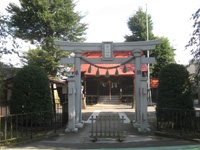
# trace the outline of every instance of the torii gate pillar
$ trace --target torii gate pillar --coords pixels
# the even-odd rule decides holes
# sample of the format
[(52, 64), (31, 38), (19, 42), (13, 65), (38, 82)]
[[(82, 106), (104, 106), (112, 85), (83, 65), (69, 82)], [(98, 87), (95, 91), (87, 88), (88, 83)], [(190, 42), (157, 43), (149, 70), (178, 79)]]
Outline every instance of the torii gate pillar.
[(140, 80), (140, 86), (139, 90), (140, 100), (140, 105), (139, 120), (140, 125), (138, 129), (139, 132), (150, 132), (151, 130), (149, 128), (147, 114), (147, 78), (145, 77), (141, 77)]
[(68, 112), (69, 110), (68, 117), (68, 125), (66, 129), (65, 128), (65, 132), (77, 132), (78, 130), (79, 129), (75, 127), (75, 115), (76, 117), (75, 110), (75, 95), (77, 92), (76, 93), (75, 82), (75, 78), (69, 78), (68, 80), (67, 78), (68, 84)]
[(74, 53), (75, 53), (74, 66), (75, 64), (74, 68), (75, 84), (76, 89), (75, 102), (75, 113), (76, 111), (75, 125), (77, 128), (81, 128), (83, 127), (82, 120), (81, 103), (81, 61), (80, 59), (82, 55), (82, 50), (75, 50)]
[(142, 50), (137, 50), (133, 51), (135, 58), (135, 121), (133, 125), (134, 127), (138, 129), (139, 132), (148, 132), (151, 130), (148, 128), (147, 113), (147, 82), (146, 78), (143, 78), (142, 75), (142, 68), (141, 66), (142, 62), (142, 58), (141, 54)]
[(141, 105), (139, 92), (140, 84), (140, 78), (142, 77), (141, 64), (141, 54), (142, 50), (137, 50), (133, 51), (135, 58), (135, 120), (134, 127), (139, 127), (140, 123), (139, 119), (140, 115), (140, 105)]

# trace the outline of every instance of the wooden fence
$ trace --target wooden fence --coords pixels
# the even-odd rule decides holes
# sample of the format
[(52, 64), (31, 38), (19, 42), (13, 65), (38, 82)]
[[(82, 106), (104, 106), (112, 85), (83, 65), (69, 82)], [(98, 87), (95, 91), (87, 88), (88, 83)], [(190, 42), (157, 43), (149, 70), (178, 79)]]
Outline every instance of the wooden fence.
[(92, 125), (90, 134), (90, 138), (93, 138), (94, 143), (97, 139), (98, 138), (116, 138), (120, 141), (121, 141), (125, 138), (124, 123), (124, 117), (123, 115), (121, 119), (119, 116), (96, 116), (95, 119), (93, 115), (91, 118)]

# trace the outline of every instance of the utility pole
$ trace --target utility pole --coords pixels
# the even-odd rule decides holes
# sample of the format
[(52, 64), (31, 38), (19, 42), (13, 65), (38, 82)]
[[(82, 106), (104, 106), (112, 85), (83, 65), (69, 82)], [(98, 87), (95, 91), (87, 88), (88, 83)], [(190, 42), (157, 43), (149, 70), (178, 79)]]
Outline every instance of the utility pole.
[[(147, 64), (148, 70), (148, 76), (147, 74), (148, 78), (148, 81), (147, 79), (148, 85), (147, 83), (148, 87), (148, 96), (147, 97), (148, 101), (148, 105), (152, 105), (151, 93), (150, 84), (150, 64), (149, 63)], [(148, 23), (148, 16), (147, 7), (147, 3), (146, 5), (146, 19), (147, 33), (147, 42), (149, 40), (149, 36)], [(147, 50), (147, 56), (149, 59), (149, 50)]]

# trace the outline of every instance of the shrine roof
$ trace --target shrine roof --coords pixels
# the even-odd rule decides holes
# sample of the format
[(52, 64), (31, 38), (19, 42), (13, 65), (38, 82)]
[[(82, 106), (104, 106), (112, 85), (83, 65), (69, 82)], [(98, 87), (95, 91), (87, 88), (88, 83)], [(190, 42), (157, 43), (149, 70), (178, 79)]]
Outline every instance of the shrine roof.
[[(119, 76), (133, 76), (135, 71), (135, 64), (126, 64), (127, 72), (125, 73), (123, 73), (123, 70), (124, 66), (118, 67), (118, 70)], [(88, 76), (95, 76), (96, 74), (96, 72), (98, 68), (94, 66), (91, 66), (91, 73), (88, 72), (88, 67), (89, 69), (90, 64), (82, 64), (81, 67), (81, 72), (82, 72), (86, 73), (83, 75)], [(112, 67), (120, 65), (121, 64), (95, 64), (95, 65), (103, 67)], [(99, 68), (99, 75), (101, 76), (105, 76), (106, 74), (107, 69), (103, 69)], [(112, 69), (108, 69), (109, 73), (110, 76), (114, 76), (115, 74), (116, 69), (114, 68)], [(147, 72), (147, 68), (146, 64), (142, 64), (142, 72)]]
[[(118, 66), (118, 70), (119, 76), (133, 76), (135, 73), (135, 64), (126, 64), (127, 71), (128, 72), (124, 73), (123, 72), (124, 65), (123, 65), (119, 67)], [(88, 72), (88, 67), (89, 69), (90, 64), (81, 64), (81, 72), (83, 72), (85, 76), (96, 76), (96, 72), (98, 68), (94, 66), (91, 66), (91, 73)], [(130, 56), (134, 56), (133, 52), (131, 51), (113, 51), (113, 58), (129, 58)], [(102, 58), (102, 51), (86, 51), (81, 55), (84, 56), (87, 58)], [(114, 67), (119, 65), (121, 64), (94, 64), (100, 67)], [(99, 68), (99, 75), (101, 76), (105, 76), (107, 69), (103, 69)], [(112, 69), (108, 69), (109, 73), (110, 76), (114, 76), (115, 74), (116, 69), (114, 68)], [(147, 66), (146, 64), (142, 64), (142, 72), (147, 72)], [(143, 53), (143, 51), (141, 54), (142, 57)], [(71, 71), (73, 72), (74, 70), (72, 69)]]
[(52, 83), (64, 85), (66, 84), (65, 81), (61, 81), (51, 78), (49, 78), (50, 83)]
[[(131, 56), (135, 56), (134, 55), (132, 51), (113, 51), (113, 58), (127, 58)], [(102, 51), (85, 51), (82, 55), (82, 56), (86, 56), (86, 58), (102, 58)], [(143, 51), (141, 54), (142, 57), (143, 53)]]

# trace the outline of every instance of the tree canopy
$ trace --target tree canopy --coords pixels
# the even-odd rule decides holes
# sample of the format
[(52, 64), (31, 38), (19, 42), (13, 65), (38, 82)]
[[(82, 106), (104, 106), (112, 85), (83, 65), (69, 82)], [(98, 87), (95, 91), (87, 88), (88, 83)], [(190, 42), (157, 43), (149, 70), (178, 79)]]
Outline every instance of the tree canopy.
[[(125, 35), (125, 38), (124, 36), (126, 42), (131, 41), (143, 41), (147, 40), (147, 33), (146, 18), (146, 14), (147, 13), (143, 12), (142, 8), (139, 8), (137, 12), (130, 17), (129, 18), (128, 23), (127, 21), (128, 27), (130, 30), (132, 34), (133, 35)], [(153, 28), (153, 24), (151, 19), (151, 15), (148, 15), (148, 24), (149, 38), (150, 40), (154, 39), (154, 36), (152, 32)]]
[(12, 75), (7, 72), (11, 72), (7, 70), (13, 70), (13, 64), (4, 64), (2, 60), (2, 57), (5, 55), (10, 54), (17, 53), (16, 49), (18, 49), (20, 47), (18, 43), (17, 44), (16, 39), (17, 38), (13, 37), (13, 29), (9, 27), (9, 16), (5, 15), (4, 15), (0, 13), (0, 61), (1, 59), (0, 64), (0, 96), (3, 96), (4, 92), (3, 92), (6, 88), (5, 83), (5, 79), (6, 79)]
[[(150, 57), (155, 57), (156, 61), (155, 64), (151, 65), (151, 76), (154, 78), (158, 78), (158, 75), (161, 69), (166, 65), (171, 63), (175, 63), (174, 55), (175, 56), (174, 50), (172, 46), (170, 46), (170, 42), (169, 42), (168, 38), (164, 37), (156, 37), (153, 33), (153, 24), (151, 19), (151, 15), (148, 14), (148, 24), (149, 40), (153, 40), (157, 39), (162, 38), (162, 43), (156, 46), (156, 49), (152, 51), (150, 51)], [(129, 19), (127, 24), (132, 34), (133, 35), (127, 35), (125, 36), (125, 40), (126, 42), (133, 41), (146, 41), (147, 39), (147, 28), (146, 21), (147, 21), (145, 12), (143, 12), (142, 8), (139, 8), (137, 12), (132, 15)], [(144, 53), (146, 55), (147, 55), (145, 51)]]
[(43, 45), (48, 47), (46, 48), (52, 47), (52, 43), (51, 39), (54, 38), (61, 39), (69, 41), (82, 41), (85, 39), (81, 36), (85, 35), (85, 32), (87, 24), (83, 23), (80, 23), (80, 21), (83, 17), (78, 12), (74, 12), (75, 5), (72, 1), (64, 0), (51, 0), (53, 1), (45, 0), (34, 0), (30, 1), (24, 0), (20, 0), (21, 7), (11, 3), (8, 5), (7, 11), (12, 14), (11, 19), (11, 26), (16, 28), (15, 32), (15, 36), (27, 40), (31, 40), (34, 44), (34, 42), (38, 42)]
[[(50, 74), (54, 76), (55, 73), (56, 73), (57, 68), (56, 68), (58, 64), (55, 62), (59, 62), (59, 60), (54, 60), (56, 59), (53, 55), (49, 55), (48, 51), (41, 49), (37, 48), (35, 49), (31, 49), (27, 52), (25, 57), (25, 61), (27, 61), (27, 64), (31, 65), (40, 66), (45, 70), (46, 70), (47, 74)], [(56, 71), (54, 72), (52, 71)]]
[(0, 59), (3, 55), (8, 54), (17, 53), (16, 49), (20, 47), (18, 43), (17, 44), (16, 39), (13, 35), (13, 30), (15, 29), (11, 28), (10, 29), (9, 22), (9, 16), (1, 14), (0, 15)]
[[(49, 54), (42, 58), (48, 63), (51, 58), (52, 67), (51, 65), (52, 70), (46, 70), (47, 68), (41, 64), (39, 65), (44, 68), (45, 68), (46, 72), (52, 75), (57, 69), (52, 68), (57, 68), (60, 61), (60, 57), (63, 56), (59, 48), (55, 47), (53, 41), (54, 39), (70, 41), (77, 42), (84, 41), (85, 30), (87, 29), (87, 23), (81, 23), (81, 19), (85, 16), (80, 15), (80, 13), (74, 11), (75, 5), (72, 0), (33, 0), (29, 1), (25, 0), (20, 0), (20, 6), (10, 3), (8, 7), (7, 6), (7, 11), (11, 14), (10, 23), (10, 27), (14, 28), (14, 36), (22, 39), (31, 41), (31, 43), (39, 45), (39, 46), (34, 53), (40, 54), (46, 50)], [(36, 62), (33, 63), (33, 58), (29, 59), (31, 54), (35, 50), (31, 50), (31, 52), (28, 52), (26, 58), (28, 64), (35, 64)], [(40, 48), (41, 53), (38, 52)]]
[(192, 33), (191, 37), (187, 45), (186, 44), (186, 49), (189, 49), (192, 55), (193, 55), (193, 59), (190, 62), (191, 64), (194, 63), (198, 66), (197, 74), (197, 78), (199, 81), (199, 77), (198, 77), (200, 73), (200, 7), (192, 16), (192, 18), (194, 21), (193, 27), (194, 29)]
[(151, 76), (154, 78), (158, 78), (159, 73), (162, 68), (167, 65), (171, 63), (175, 63), (174, 55), (175, 56), (174, 50), (172, 46), (170, 46), (170, 43), (167, 37), (162, 37), (161, 36), (162, 40), (161, 44), (157, 45), (155, 50), (151, 51), (150, 52), (150, 57), (155, 57), (156, 61), (151, 67), (152, 71)]

